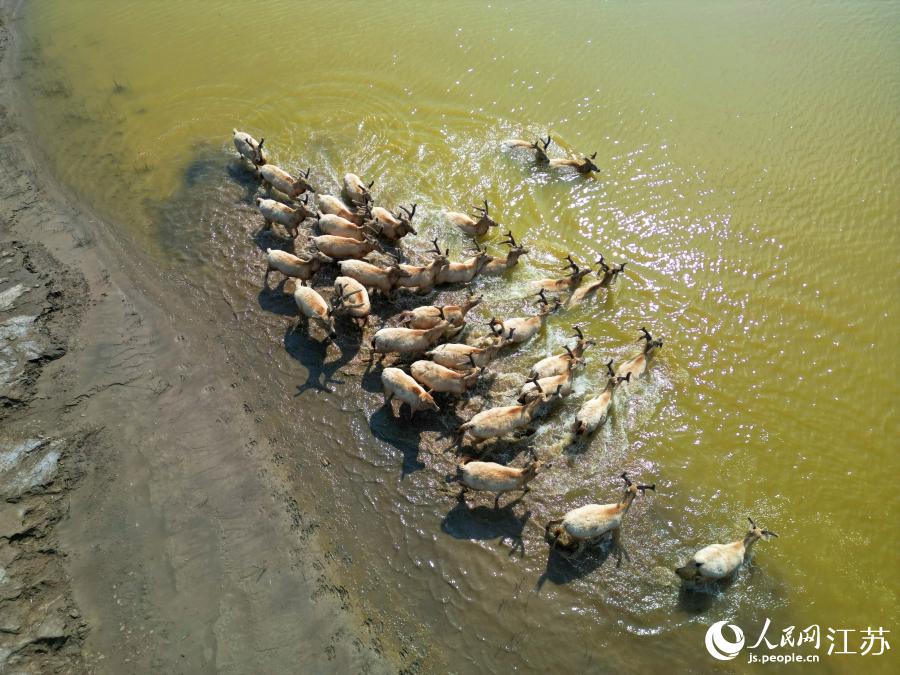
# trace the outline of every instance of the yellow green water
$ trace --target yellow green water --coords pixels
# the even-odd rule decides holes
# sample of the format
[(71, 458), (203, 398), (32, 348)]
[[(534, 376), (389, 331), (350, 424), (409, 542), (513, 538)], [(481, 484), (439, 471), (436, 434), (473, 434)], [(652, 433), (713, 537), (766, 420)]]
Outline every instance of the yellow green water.
[[(607, 3), (520, 2), (242, 3), (44, 0), (26, 8), (23, 54), (32, 125), (55, 174), (165, 270), (188, 279), (200, 299), (226, 296), (257, 339), (247, 339), (248, 366), (282, 399), (285, 423), (304, 433), (293, 452), (326, 454), (336, 469), (321, 502), (336, 502), (322, 520), (337, 553), (354, 559), (347, 581), (398, 633), (408, 636), (426, 671), (504, 672), (555, 667), (637, 671), (664, 664), (701, 672), (715, 665), (702, 646), (707, 625), (723, 618), (740, 624), (753, 642), (767, 616), (775, 631), (790, 625), (897, 629), (897, 321), (900, 193), (900, 4), (884, 2), (826, 3), (671, 2)], [(576, 321), (600, 342), (577, 391), (596, 388), (603, 358), (629, 355), (641, 324), (667, 340), (650, 380), (633, 390), (588, 450), (555, 464), (524, 501), (498, 518), (481, 509), (466, 514), (442, 488), (453, 457), (411, 456), (401, 441), (411, 431), (383, 419), (376, 387), (349, 398), (297, 386), (319, 371), (313, 346), (284, 339), (285, 318), (267, 311), (249, 196), (255, 187), (232, 157), (232, 126), (266, 137), (271, 161), (291, 169), (311, 166), (315, 184), (332, 193), (345, 170), (376, 179), (376, 200), (420, 203), (422, 237), (407, 242), (413, 251), (439, 235), (459, 255), (465, 239), (442, 222), (442, 209), (463, 209), (483, 196), (533, 253), (507, 281), (482, 284), (493, 315), (523, 312), (526, 281), (557, 270), (559, 256), (629, 260), (628, 272), (609, 296), (553, 319), (545, 337), (502, 365), (512, 373), (561, 345)], [(590, 500), (609, 501), (620, 493), (615, 476), (626, 469), (659, 488), (632, 508), (624, 534), (633, 563), (590, 565), (540, 581), (548, 560), (542, 523)], [(704, 544), (739, 538), (749, 514), (782, 536), (758, 547), (753, 566), (720, 596), (700, 600), (680, 595), (668, 571)], [(508, 136), (533, 137), (550, 129), (554, 156), (598, 151), (596, 177), (548, 173), (497, 147)], [(539, 437), (538, 450), (555, 452), (578, 404), (574, 397)], [(822, 657), (825, 670), (888, 669), (888, 657)], [(512, 555), (500, 536), (519, 529), (526, 552)], [(728, 667), (749, 670), (742, 657)]]

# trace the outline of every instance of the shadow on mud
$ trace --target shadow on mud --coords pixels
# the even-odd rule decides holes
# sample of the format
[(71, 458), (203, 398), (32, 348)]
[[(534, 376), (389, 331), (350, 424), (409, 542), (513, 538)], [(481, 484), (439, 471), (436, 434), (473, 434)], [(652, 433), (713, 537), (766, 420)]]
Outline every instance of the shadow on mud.
[(504, 544), (508, 539), (510, 543), (510, 557), (518, 551), (521, 557), (525, 555), (523, 531), (531, 516), (532, 511), (526, 511), (521, 515), (517, 515), (514, 510), (521, 500), (521, 496), (498, 508), (484, 505), (470, 506), (461, 493), (455, 506), (444, 517), (441, 524), (441, 530), (454, 538), (464, 540), (498, 540), (498, 544)]
[(580, 553), (569, 552), (561, 548), (553, 548), (551, 539), (545, 570), (538, 580), (536, 587), (539, 591), (547, 580), (556, 585), (563, 585), (584, 577), (599, 569), (608, 559), (613, 549), (612, 541), (604, 539), (598, 542), (586, 545)]

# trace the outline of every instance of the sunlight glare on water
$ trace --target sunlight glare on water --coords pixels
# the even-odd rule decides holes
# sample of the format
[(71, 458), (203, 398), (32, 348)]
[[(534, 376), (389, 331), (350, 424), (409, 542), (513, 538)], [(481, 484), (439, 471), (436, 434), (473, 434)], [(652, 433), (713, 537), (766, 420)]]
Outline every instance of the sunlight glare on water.
[[(566, 3), (560, 2), (344, 3), (48, 0), (28, 6), (23, 60), (33, 128), (55, 174), (166, 272), (190, 281), (200, 300), (228, 295), (245, 321), (247, 361), (278, 399), (286, 435), (321, 435), (310, 447), (332, 459), (334, 482), (315, 499), (324, 523), (340, 534), (328, 544), (349, 560), (343, 580), (419, 653), (427, 670), (471, 672), (567, 668), (640, 672), (663, 662), (700, 672), (711, 667), (702, 636), (712, 621), (730, 619), (751, 632), (770, 617), (774, 626), (896, 627), (896, 558), (897, 318), (900, 145), (900, 7), (895, 3)], [(286, 317), (271, 310), (260, 291), (264, 264), (251, 234), (260, 223), (251, 202), (256, 186), (233, 156), (232, 127), (265, 137), (271, 161), (292, 171), (312, 167), (312, 183), (335, 194), (346, 170), (374, 180), (377, 202), (419, 204), (420, 235), (406, 241), (412, 255), (424, 253), (435, 235), (459, 258), (469, 243), (442, 215), (489, 199), (494, 217), (532, 250), (510, 277), (476, 282), (486, 301), (471, 314), (476, 322), (533, 311), (528, 281), (559, 274), (566, 253), (590, 267), (600, 254), (629, 266), (613, 290), (550, 319), (545, 335), (503, 361), (495, 399), (510, 401), (532, 362), (567, 345), (575, 322), (598, 341), (572, 396), (532, 443), (539, 455), (557, 458), (524, 500), (495, 514), (488, 496), (459, 504), (446, 484), (455, 456), (409, 450), (409, 426), (385, 419), (379, 386), (357, 386), (358, 376), (341, 375), (343, 397), (310, 388), (294, 396), (317, 354), (284, 350)], [(576, 505), (619, 498), (622, 470), (658, 487), (634, 503), (622, 535), (633, 561), (616, 568), (615, 557), (548, 567), (542, 526)], [(651, 377), (622, 391), (610, 422), (576, 453), (566, 441), (580, 396), (600, 388), (604, 361), (633, 355), (640, 325), (666, 340)], [(781, 536), (756, 548), (756, 561), (719, 597), (685, 598), (671, 570), (701, 546), (742, 537), (748, 514)], [(534, 138), (552, 133), (551, 157), (597, 154), (598, 176), (536, 168), (523, 153), (500, 151), (505, 137)]]

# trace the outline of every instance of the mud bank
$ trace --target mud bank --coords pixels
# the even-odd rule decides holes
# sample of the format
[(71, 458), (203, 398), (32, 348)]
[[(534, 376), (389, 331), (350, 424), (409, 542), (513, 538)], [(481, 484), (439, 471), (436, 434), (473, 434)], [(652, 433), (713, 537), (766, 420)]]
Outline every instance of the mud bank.
[(381, 640), (368, 627), (317, 544), (311, 516), (284, 490), (274, 441), (260, 433), (242, 376), (204, 309), (192, 306), (134, 252), (125, 249), (106, 225), (79, 209), (40, 168), (42, 162), (29, 143), (16, 90), (16, 3), (0, 3), (0, 429), (0, 668), (28, 672), (385, 672), (393, 670)]

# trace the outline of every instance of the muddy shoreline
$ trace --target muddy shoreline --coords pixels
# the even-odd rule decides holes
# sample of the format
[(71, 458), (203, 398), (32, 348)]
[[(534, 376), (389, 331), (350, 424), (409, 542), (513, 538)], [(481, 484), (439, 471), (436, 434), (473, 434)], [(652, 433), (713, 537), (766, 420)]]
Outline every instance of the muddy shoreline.
[[(30, 672), (388, 672), (396, 670), (387, 637), (378, 633), (340, 581), (318, 543), (314, 518), (286, 487), (277, 439), (262, 433), (247, 380), (214, 321), (215, 310), (193, 306), (171, 279), (166, 279), (114, 236), (114, 229), (80, 208), (48, 175), (24, 125), (15, 64), (17, 3), (0, 2), (0, 264), (0, 323), (4, 323), (5, 374), (0, 403), (4, 503), (0, 515), (0, 566), (4, 567), (0, 611), (0, 667)], [(30, 316), (23, 333), (9, 333)]]

